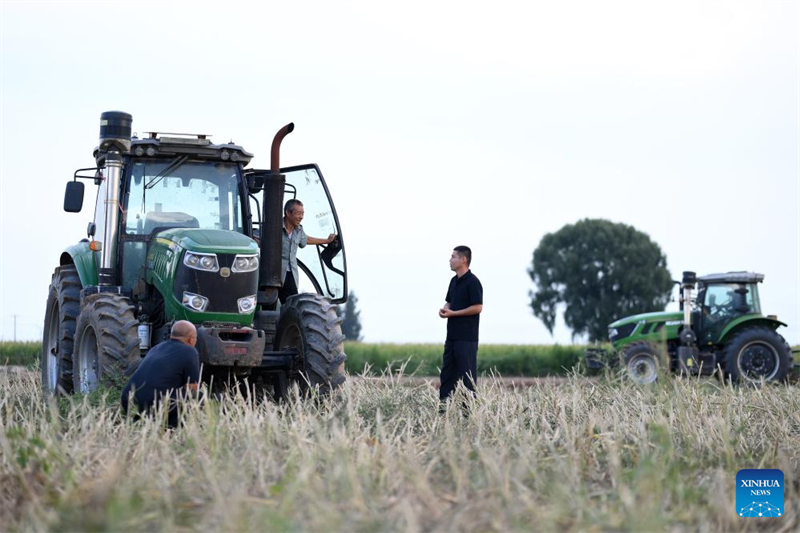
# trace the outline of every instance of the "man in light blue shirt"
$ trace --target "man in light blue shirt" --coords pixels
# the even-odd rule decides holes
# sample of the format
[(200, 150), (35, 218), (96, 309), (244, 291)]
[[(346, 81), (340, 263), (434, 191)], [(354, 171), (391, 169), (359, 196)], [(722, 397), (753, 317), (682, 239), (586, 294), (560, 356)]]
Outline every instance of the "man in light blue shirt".
[(302, 202), (296, 199), (291, 199), (286, 202), (284, 209), (282, 249), (282, 259), (283, 285), (279, 293), (280, 303), (284, 304), (287, 298), (298, 293), (297, 282), (299, 278), (299, 271), (297, 261), (297, 248), (303, 248), (308, 244), (329, 244), (335, 240), (336, 234), (331, 234), (325, 239), (308, 236), (303, 229), (301, 223), (304, 217), (304, 208)]

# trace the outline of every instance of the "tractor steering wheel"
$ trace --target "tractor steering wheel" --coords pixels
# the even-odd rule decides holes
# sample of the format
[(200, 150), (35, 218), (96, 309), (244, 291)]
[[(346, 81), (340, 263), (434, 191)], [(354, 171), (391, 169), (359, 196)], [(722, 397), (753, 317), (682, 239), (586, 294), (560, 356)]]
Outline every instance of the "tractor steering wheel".
[(716, 314), (720, 316), (728, 317), (734, 314), (733, 302), (730, 300), (725, 303), (717, 306), (716, 307)]

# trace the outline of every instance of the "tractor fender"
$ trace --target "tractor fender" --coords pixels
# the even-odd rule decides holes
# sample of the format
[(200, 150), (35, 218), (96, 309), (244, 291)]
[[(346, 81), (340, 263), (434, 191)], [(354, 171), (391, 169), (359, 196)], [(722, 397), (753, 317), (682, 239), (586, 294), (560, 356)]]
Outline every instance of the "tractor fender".
[(782, 326), (786, 327), (788, 325), (778, 320), (755, 314), (752, 314), (739, 317), (729, 323), (722, 332), (718, 341), (717, 344), (724, 344), (732, 334), (744, 327), (757, 326), (769, 327), (775, 330)]
[(61, 254), (60, 261), (61, 266), (70, 264), (74, 264), (83, 287), (98, 285), (98, 252), (90, 251), (88, 239), (71, 246), (70, 246)]

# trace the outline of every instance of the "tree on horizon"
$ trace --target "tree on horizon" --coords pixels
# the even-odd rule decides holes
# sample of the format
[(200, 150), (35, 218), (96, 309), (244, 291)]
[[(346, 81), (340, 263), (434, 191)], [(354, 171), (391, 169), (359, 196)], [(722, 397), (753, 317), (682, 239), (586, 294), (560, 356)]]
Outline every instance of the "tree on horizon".
[(661, 249), (648, 235), (631, 226), (602, 219), (583, 219), (544, 236), (535, 250), (528, 272), (535, 286), (529, 293), (532, 313), (540, 319), (552, 335), (558, 310), (562, 307), (565, 323), (572, 331), (572, 337), (587, 334), (590, 343), (608, 339), (607, 328), (613, 321), (634, 314), (663, 310), (668, 302), (673, 285), (666, 258)]
[(362, 338), (361, 334), (362, 328), (360, 317), (360, 312), (357, 308), (358, 299), (353, 291), (348, 292), (348, 298), (344, 307), (337, 305), (337, 313), (344, 318), (341, 326), (342, 332), (345, 336), (346, 340), (355, 341), (360, 341)]

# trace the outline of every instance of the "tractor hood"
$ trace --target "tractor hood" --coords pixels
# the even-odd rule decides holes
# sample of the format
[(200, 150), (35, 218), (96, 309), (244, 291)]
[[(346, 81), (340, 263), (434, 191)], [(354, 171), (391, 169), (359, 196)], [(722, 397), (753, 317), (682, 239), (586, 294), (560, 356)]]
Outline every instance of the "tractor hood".
[(616, 321), (609, 325), (609, 340), (618, 350), (622, 345), (639, 340), (658, 341), (675, 338), (683, 322), (683, 314), (679, 312), (652, 312), (630, 316)]
[(254, 240), (238, 232), (222, 230), (175, 228), (157, 233), (156, 241), (173, 249), (177, 245), (186, 250), (204, 253), (249, 254), (256, 254), (260, 251)]
[(683, 312), (652, 312), (629, 316), (618, 320), (610, 324), (608, 328), (617, 328), (617, 327), (632, 323), (645, 322), (662, 322), (679, 320), (683, 319)]

